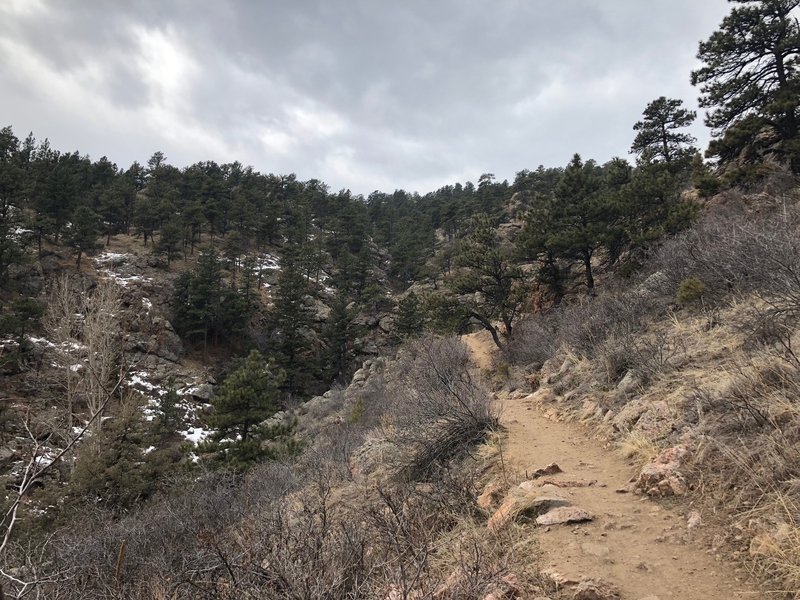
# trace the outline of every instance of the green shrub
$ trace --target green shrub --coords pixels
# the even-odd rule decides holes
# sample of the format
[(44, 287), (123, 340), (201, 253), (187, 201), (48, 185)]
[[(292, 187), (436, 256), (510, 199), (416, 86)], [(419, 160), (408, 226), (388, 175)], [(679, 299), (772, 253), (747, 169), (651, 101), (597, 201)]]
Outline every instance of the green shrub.
[(680, 282), (676, 295), (677, 302), (682, 305), (692, 304), (702, 299), (703, 295), (706, 290), (704, 283), (696, 277), (688, 277)]

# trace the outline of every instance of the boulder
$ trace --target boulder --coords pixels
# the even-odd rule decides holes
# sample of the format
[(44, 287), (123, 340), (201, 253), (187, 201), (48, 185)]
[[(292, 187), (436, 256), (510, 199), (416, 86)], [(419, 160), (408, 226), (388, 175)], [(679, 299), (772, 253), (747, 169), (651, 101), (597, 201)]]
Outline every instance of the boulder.
[(207, 383), (203, 383), (189, 388), (183, 391), (184, 394), (191, 396), (193, 400), (207, 403), (211, 401), (215, 394), (213, 386)]
[(499, 498), (501, 491), (500, 485), (494, 482), (491, 482), (486, 485), (477, 499), (477, 505), (484, 510), (488, 510), (496, 503)]
[(392, 333), (395, 328), (395, 318), (391, 315), (387, 315), (379, 319), (378, 325), (381, 331), (385, 333)]
[(616, 387), (617, 392), (626, 396), (631, 394), (639, 388), (640, 384), (639, 378), (635, 374), (633, 371), (628, 371), (619, 382)]

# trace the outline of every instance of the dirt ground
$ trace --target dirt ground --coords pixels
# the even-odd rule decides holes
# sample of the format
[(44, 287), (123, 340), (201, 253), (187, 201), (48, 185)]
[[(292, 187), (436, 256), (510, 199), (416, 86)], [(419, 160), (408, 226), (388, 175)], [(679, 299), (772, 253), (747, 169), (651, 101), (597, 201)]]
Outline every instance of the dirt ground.
[[(623, 600), (657, 599), (706, 600), (766, 597), (766, 592), (757, 591), (746, 583), (747, 573), (739, 566), (726, 563), (712, 551), (708, 543), (713, 534), (703, 522), (691, 529), (688, 523), (689, 507), (676, 502), (673, 506), (625, 491), (630, 480), (636, 473), (636, 467), (606, 442), (592, 438), (590, 429), (580, 424), (555, 420), (531, 399), (501, 394), (497, 398), (507, 435), (503, 450), (505, 463), (512, 469), (523, 474), (556, 462), (564, 472), (541, 479), (558, 482), (575, 481), (592, 484), (585, 487), (566, 487), (561, 490), (573, 505), (589, 511), (595, 517), (591, 523), (536, 528), (537, 539), (544, 562), (539, 568), (554, 570), (568, 579), (600, 578), (620, 587)], [(470, 349), (476, 366), (484, 371), (490, 368), (495, 349), (488, 334), (480, 332), (462, 338)]]

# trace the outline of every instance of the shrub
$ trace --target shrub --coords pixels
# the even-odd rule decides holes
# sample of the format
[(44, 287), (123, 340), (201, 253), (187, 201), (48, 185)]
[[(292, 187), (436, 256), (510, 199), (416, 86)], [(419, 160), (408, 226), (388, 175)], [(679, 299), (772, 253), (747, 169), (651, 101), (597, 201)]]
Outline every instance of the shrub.
[(424, 478), (438, 466), (468, 451), (470, 447), (482, 441), (489, 430), (497, 425), (497, 417), (492, 408), (489, 393), (472, 377), (469, 351), (457, 338), (441, 338), (426, 336), (406, 348), (405, 356), (399, 361), (390, 393), (392, 412), (397, 432), (392, 441), (400, 448), (394, 466), (398, 474), (413, 479)]
[(542, 315), (532, 315), (522, 320), (515, 326), (513, 335), (502, 349), (503, 357), (510, 365), (532, 366), (538, 368), (554, 353), (557, 347), (557, 331), (558, 321), (555, 314), (544, 314)]
[(681, 305), (691, 304), (701, 300), (705, 290), (705, 286), (702, 281), (695, 277), (688, 277), (680, 282), (676, 295), (676, 301)]

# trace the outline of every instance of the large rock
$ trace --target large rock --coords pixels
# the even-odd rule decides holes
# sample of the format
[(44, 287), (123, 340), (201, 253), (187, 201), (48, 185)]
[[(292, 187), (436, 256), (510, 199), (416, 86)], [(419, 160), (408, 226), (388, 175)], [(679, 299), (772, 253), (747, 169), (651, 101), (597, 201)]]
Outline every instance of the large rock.
[(207, 403), (211, 401), (215, 394), (213, 386), (207, 383), (197, 385), (193, 386), (183, 391), (184, 394), (192, 397), (196, 401)]
[(536, 518), (536, 523), (541, 526), (545, 526), (585, 522), (593, 520), (594, 516), (589, 512), (581, 508), (569, 506), (559, 506), (552, 509)]
[(570, 503), (565, 496), (555, 493), (545, 491), (537, 487), (533, 481), (526, 481), (509, 491), (502, 504), (489, 520), (487, 526), (491, 530), (498, 530), (512, 520), (522, 516), (531, 516), (540, 515), (556, 507), (567, 507)]
[(491, 482), (486, 485), (481, 493), (476, 500), (478, 507), (484, 510), (488, 510), (496, 503), (500, 496), (501, 492), (500, 485), (494, 482)]
[(681, 496), (687, 493), (688, 487), (680, 468), (688, 452), (686, 446), (676, 446), (662, 451), (654, 462), (647, 464), (641, 471), (633, 486), (651, 496)]

